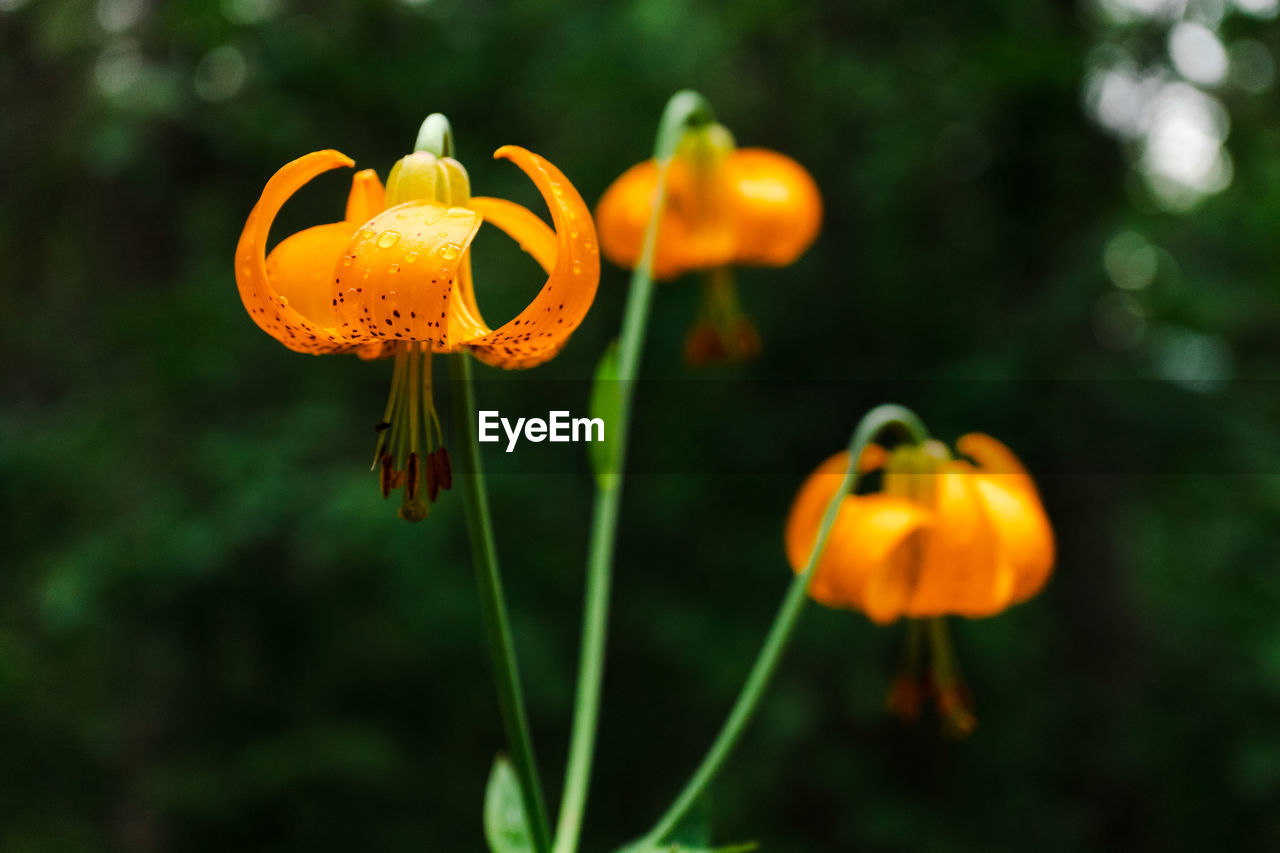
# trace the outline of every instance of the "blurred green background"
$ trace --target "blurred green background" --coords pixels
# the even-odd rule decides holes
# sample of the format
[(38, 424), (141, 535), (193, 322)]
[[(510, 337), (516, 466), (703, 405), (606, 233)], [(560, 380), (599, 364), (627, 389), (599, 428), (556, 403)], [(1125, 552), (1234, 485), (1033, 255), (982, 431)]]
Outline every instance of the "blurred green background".
[[(515, 142), (549, 157), (593, 204), (615, 174), (648, 155), (663, 102), (681, 86), (704, 91), (741, 143), (783, 149), (812, 170), (828, 205), (822, 237), (795, 267), (737, 273), (766, 350), (750, 364), (693, 372), (681, 365), (681, 339), (698, 306), (694, 280), (658, 290), (644, 374), (667, 381), (641, 401), (624, 510), (599, 757), (586, 828), (587, 850), (607, 850), (646, 829), (689, 774), (734, 697), (788, 580), (780, 533), (791, 496), (808, 470), (843, 444), (858, 414), (889, 398), (914, 406), (941, 438), (981, 429), (1005, 439), (1035, 471), (1060, 538), (1059, 570), (1042, 596), (994, 619), (956, 624), (957, 644), (977, 701), (979, 732), (959, 744), (888, 720), (882, 704), (903, 635), (850, 613), (810, 610), (769, 699), (711, 799), (717, 840), (761, 839), (771, 851), (1280, 850), (1280, 412), (1273, 390), (1280, 365), (1280, 97), (1272, 84), (1280, 41), (1275, 0), (974, 0), (970, 2), (464, 2), (460, 0), (0, 0), (0, 851), (480, 850), (482, 788), (501, 739), (457, 493), (447, 495), (419, 527), (400, 522), (365, 467), (390, 374), (385, 365), (293, 354), (256, 329), (237, 300), (231, 258), (244, 219), (272, 171), (303, 152), (334, 146), (385, 175), (431, 110), (450, 116), (476, 192), (539, 204), (530, 184), (491, 150)], [(558, 792), (570, 713), (591, 487), (585, 462), (493, 453), (492, 502), (539, 752), (553, 802)], [(618, 329), (627, 276), (606, 265), (596, 306), (560, 358), (527, 375), (480, 369), (480, 396), (525, 415), (544, 412), (546, 379), (580, 412), (595, 359)], [(540, 282), (535, 266), (496, 237), (477, 241), (482, 304), (510, 313)], [(274, 234), (339, 217), (347, 178), (326, 175), (288, 205)], [(680, 400), (718, 400), (698, 419)]]

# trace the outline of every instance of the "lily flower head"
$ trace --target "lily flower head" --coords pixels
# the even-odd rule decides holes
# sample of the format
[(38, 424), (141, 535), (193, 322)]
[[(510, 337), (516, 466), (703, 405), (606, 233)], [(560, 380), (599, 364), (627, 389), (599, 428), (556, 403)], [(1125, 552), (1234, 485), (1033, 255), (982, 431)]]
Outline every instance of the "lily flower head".
[[(660, 215), (653, 270), (657, 279), (672, 279), (691, 271), (706, 273), (699, 318), (686, 339), (686, 360), (693, 364), (750, 358), (760, 350), (759, 335), (739, 304), (730, 269), (736, 265), (785, 266), (794, 262), (815, 240), (822, 221), (822, 198), (810, 174), (794, 160), (777, 152), (759, 148), (736, 148), (732, 134), (723, 125), (712, 123), (686, 132), (667, 171), (666, 202)], [(619, 266), (632, 268), (638, 263), (660, 173), (657, 162), (649, 160), (631, 167), (610, 185), (597, 205), (596, 216), (604, 255)]]
[[(890, 451), (871, 444), (859, 461), (860, 472), (880, 471), (882, 486), (877, 492), (845, 496), (809, 588), (810, 597), (827, 606), (860, 611), (879, 624), (906, 618), (912, 620), (905, 668), (890, 695), (890, 706), (902, 716), (915, 717), (923, 696), (931, 693), (950, 728), (964, 734), (973, 727), (971, 701), (958, 675), (944, 621), (944, 616), (989, 617), (1038, 594), (1051, 575), (1055, 557), (1054, 535), (1032, 479), (1012, 452), (995, 438), (975, 432), (958, 439), (956, 449), (966, 458), (954, 458), (940, 441), (902, 445)], [(848, 451), (824, 461), (800, 487), (787, 522), (785, 539), (789, 562), (798, 573), (807, 565), (824, 512), (850, 463)], [(928, 668), (922, 662), (925, 637), (933, 660)]]
[[(452, 155), (452, 136), (444, 117), (436, 113), (424, 123), (418, 149), (391, 168), (385, 188), (373, 169), (355, 173), (343, 219), (311, 227), (283, 239), (267, 254), (269, 228), (283, 205), (303, 184), (329, 169), (354, 166), (353, 160), (334, 150), (315, 151), (286, 164), (271, 177), (247, 220), (236, 250), (236, 280), (243, 304), (256, 324), (291, 350), (310, 354), (355, 353), (366, 359), (395, 358), (395, 367), (387, 409), (379, 422), (375, 467), (380, 467), (383, 496), (403, 485), (402, 517), (420, 521), (440, 489), (449, 489), (452, 475), (432, 394), (431, 354), (467, 351), (491, 366), (516, 370), (541, 364), (558, 353), (585, 316), (595, 296), (599, 274), (599, 252), (589, 210), (569, 180), (549, 161), (516, 145), (498, 148), (494, 158), (509, 160), (530, 177), (550, 209), (554, 230), (528, 209), (504, 199), (471, 196), (468, 173)], [(471, 271), (471, 244), (484, 221), (513, 237), (543, 268), (548, 280), (518, 316), (494, 329), (486, 323), (477, 303)]]

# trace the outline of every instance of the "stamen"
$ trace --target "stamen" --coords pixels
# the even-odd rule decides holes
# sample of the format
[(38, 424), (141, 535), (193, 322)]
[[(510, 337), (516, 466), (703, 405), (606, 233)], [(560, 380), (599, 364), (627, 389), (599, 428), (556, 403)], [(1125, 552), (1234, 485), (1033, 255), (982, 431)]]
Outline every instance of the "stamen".
[(416, 498), (419, 490), (420, 476), (420, 471), (419, 458), (417, 452), (411, 452), (408, 461), (406, 476), (405, 494), (406, 498), (411, 501)]
[(686, 361), (691, 365), (698, 366), (716, 362), (745, 360), (758, 354), (761, 348), (759, 336), (754, 325), (742, 309), (730, 270), (726, 266), (708, 270), (704, 278), (698, 318), (686, 339), (685, 350)]
[(440, 489), (449, 489), (451, 482), (447, 453), (442, 446), (443, 431), (433, 403), (431, 368), (431, 353), (428, 345), (418, 342), (397, 343), (392, 385), (383, 419), (375, 428), (378, 433), (374, 464), (379, 469), (379, 488), (385, 498), (403, 485), (404, 493), (399, 515), (414, 522), (425, 518)]
[(405, 361), (401, 352), (397, 352), (389, 397), (381, 422), (375, 426), (379, 436), (371, 469), (379, 463), (384, 445), (389, 443), (389, 430), (392, 424), (394, 410), (403, 380)]
[(945, 617), (933, 617), (928, 620), (928, 624), (935, 703), (942, 723), (943, 733), (956, 738), (968, 736), (976, 729), (977, 721), (973, 711), (972, 697), (961, 678)]
[(389, 496), (392, 489), (393, 475), (392, 468), (392, 457), (388, 454), (382, 454), (380, 458), (381, 464), (379, 479), (381, 492), (384, 499)]
[(450, 458), (446, 448), (442, 446), (436, 450), (434, 458), (436, 477), (441, 489), (446, 490), (450, 490), (452, 485), (452, 475)]
[(409, 402), (410, 468), (411, 472), (409, 489), (416, 491), (415, 475), (417, 470), (416, 459), (418, 449), (419, 425), (419, 408), (421, 373), (420, 368), (419, 345), (416, 341), (409, 344), (410, 352), (410, 397)]
[(910, 619), (907, 623), (907, 635), (902, 662), (890, 688), (886, 702), (888, 710), (904, 723), (914, 723), (920, 718), (928, 688), (928, 681), (925, 674), (925, 626), (918, 620)]

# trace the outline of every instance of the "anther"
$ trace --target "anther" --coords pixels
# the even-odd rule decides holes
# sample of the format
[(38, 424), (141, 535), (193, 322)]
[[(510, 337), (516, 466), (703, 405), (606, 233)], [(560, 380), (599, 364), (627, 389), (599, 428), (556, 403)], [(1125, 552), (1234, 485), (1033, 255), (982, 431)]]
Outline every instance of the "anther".
[(904, 723), (915, 723), (920, 719), (926, 694), (926, 685), (919, 677), (900, 673), (893, 681), (888, 694), (886, 704), (887, 710)]
[(433, 455), (433, 463), (435, 467), (435, 473), (440, 489), (445, 490), (450, 490), (452, 485), (452, 475), (450, 459), (447, 450), (442, 446), (437, 449)]
[(977, 725), (972, 696), (966, 685), (960, 682), (953, 682), (949, 684), (938, 684), (935, 679), (935, 701), (943, 734), (950, 737), (959, 738), (967, 737), (976, 730)]
[(383, 498), (388, 498), (393, 487), (392, 458), (390, 454), (382, 454), (380, 461), (381, 462), (379, 476), (380, 488)]
[(412, 501), (417, 497), (419, 490), (420, 476), (420, 467), (418, 454), (415, 452), (411, 452), (408, 457), (405, 492), (407, 500)]

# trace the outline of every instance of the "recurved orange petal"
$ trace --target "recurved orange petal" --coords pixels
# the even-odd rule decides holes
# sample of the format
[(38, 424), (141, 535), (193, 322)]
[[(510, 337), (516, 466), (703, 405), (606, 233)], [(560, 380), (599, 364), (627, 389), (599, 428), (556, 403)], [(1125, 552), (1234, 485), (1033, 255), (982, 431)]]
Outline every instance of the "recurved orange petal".
[(1037, 593), (1048, 580), (1054, 563), (1055, 549), (1053, 533), (1044, 511), (1035, 495), (1022, 489), (1012, 487), (1005, 477), (992, 477), (977, 474), (974, 479), (974, 486), (995, 529), (999, 542), (1001, 559), (1007, 563), (1014, 576), (1011, 603), (1023, 601)]
[[(242, 301), (255, 323), (290, 349), (316, 354), (348, 351), (354, 344), (337, 329), (317, 323), (291, 304), (289, 296), (278, 292), (267, 269), (266, 246), (271, 225), (285, 201), (303, 185), (318, 174), (337, 167), (354, 165), (352, 160), (336, 150), (323, 150), (306, 155), (287, 164), (271, 177), (247, 220), (236, 250), (236, 279)], [(297, 276), (280, 282), (286, 289), (299, 286), (305, 291), (314, 281), (314, 269), (309, 267)], [(322, 244), (328, 239), (327, 231), (325, 237), (312, 236), (304, 239)]]
[[(615, 264), (627, 268), (634, 268), (640, 256), (658, 181), (658, 166), (652, 159), (632, 166), (608, 187), (597, 205), (596, 216), (602, 249), (606, 257)], [(681, 248), (683, 242), (681, 225), (668, 200), (659, 221), (658, 239), (653, 264), (653, 275), (659, 279), (671, 279), (685, 270)]]
[(973, 459), (984, 473), (1008, 476), (1011, 482), (1021, 487), (1031, 487), (1034, 491), (1034, 486), (1025, 468), (1009, 448), (997, 439), (983, 433), (973, 433), (962, 436), (956, 443), (956, 447), (959, 452)]
[(733, 152), (726, 166), (735, 195), (736, 261), (743, 264), (780, 266), (792, 263), (812, 244), (818, 233), (822, 219), (822, 201), (817, 186), (807, 171), (794, 160), (774, 151), (756, 148), (744, 148)]
[(978, 494), (976, 483), (978, 477), (972, 466), (961, 461), (946, 464), (937, 475), (933, 521), (921, 535), (922, 554), (908, 609), (909, 615), (918, 617), (954, 614), (976, 617), (991, 615), (1009, 606), (1014, 588), (1014, 576), (1008, 563), (1002, 559), (996, 531)]
[(542, 363), (557, 353), (585, 316), (594, 299), (599, 277), (599, 252), (590, 212), (574, 187), (554, 165), (535, 154), (517, 146), (504, 146), (495, 153), (495, 158), (508, 158), (532, 179), (549, 207), (555, 227), (557, 246), (555, 261), (547, 281), (532, 301), (517, 317), (495, 330), (467, 342), (479, 359), (491, 365), (511, 369), (530, 367)]
[(957, 449), (977, 462), (981, 472), (976, 478), (975, 485), (999, 537), (1004, 559), (1011, 564), (1015, 577), (1013, 603), (1029, 599), (1043, 587), (1051, 573), (1055, 559), (1055, 545), (1053, 532), (1033, 481), (1021, 463), (1007, 446), (990, 436), (976, 433), (967, 435), (957, 441)]
[(332, 296), (335, 267), (353, 233), (358, 226), (350, 222), (339, 222), (312, 227), (296, 233), (281, 241), (272, 251), (266, 261), (267, 275), (276, 293), (287, 301), (289, 305), (313, 323), (324, 328), (331, 328), (337, 325)]
[(466, 205), (482, 216), (484, 221), (497, 227), (517, 242), (523, 250), (532, 256), (549, 276), (553, 271), (557, 254), (557, 236), (538, 216), (519, 204), (504, 199), (485, 197), (473, 197)]
[[(843, 499), (821, 560), (809, 589), (811, 597), (827, 606), (865, 610), (865, 592), (868, 580), (884, 569), (894, 551), (913, 533), (928, 521), (930, 514), (924, 507), (895, 496), (876, 494), (863, 496), (847, 496)], [(803, 571), (808, 564), (826, 508), (840, 486), (848, 466), (849, 454), (845, 451), (828, 459), (813, 472), (800, 489), (789, 513), (785, 536), (788, 559), (795, 573)], [(876, 463), (879, 453), (871, 451), (872, 445), (860, 460), (860, 468)], [(897, 616), (879, 611), (867, 614), (880, 621), (889, 621)]]

